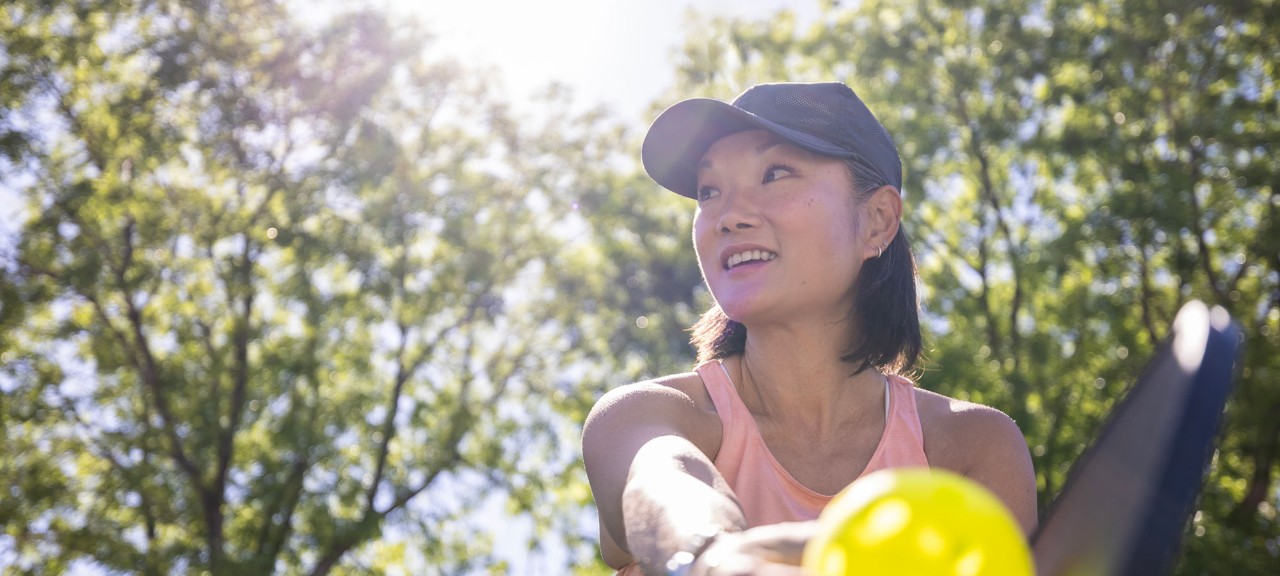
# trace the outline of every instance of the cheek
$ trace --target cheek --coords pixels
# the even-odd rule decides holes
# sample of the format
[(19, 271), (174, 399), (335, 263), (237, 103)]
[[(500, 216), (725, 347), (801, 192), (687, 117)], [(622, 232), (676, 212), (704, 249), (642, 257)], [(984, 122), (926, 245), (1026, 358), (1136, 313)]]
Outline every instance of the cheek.
[(696, 255), (700, 268), (705, 269), (704, 263), (712, 259), (718, 258), (718, 255), (710, 253), (713, 251), (714, 238), (711, 234), (710, 224), (703, 219), (700, 213), (695, 216), (692, 228), (692, 240)]
[(851, 204), (834, 199), (814, 202), (805, 218), (801, 221), (807, 224), (805, 231), (810, 235), (816, 253), (842, 261), (857, 260), (856, 255), (859, 250), (857, 228), (858, 213)]
[(851, 244), (856, 241), (862, 218), (862, 209), (851, 195), (847, 193), (842, 193), (833, 197), (827, 198), (825, 202), (829, 219), (829, 224), (832, 228), (832, 236), (841, 239), (842, 243)]
[(859, 205), (852, 197), (848, 202), (845, 211), (846, 217), (849, 227), (850, 234), (854, 237), (858, 235), (862, 227), (866, 217), (865, 210), (865, 205)]

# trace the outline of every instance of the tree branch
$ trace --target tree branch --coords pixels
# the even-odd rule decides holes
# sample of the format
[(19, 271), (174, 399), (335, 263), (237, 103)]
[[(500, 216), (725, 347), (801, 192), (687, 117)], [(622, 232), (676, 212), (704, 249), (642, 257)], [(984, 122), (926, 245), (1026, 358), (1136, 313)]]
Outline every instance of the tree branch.
[(1219, 303), (1230, 308), (1230, 302), (1226, 294), (1220, 285), (1220, 281), (1212, 263), (1212, 252), (1207, 243), (1206, 232), (1202, 222), (1202, 213), (1195, 188), (1202, 178), (1199, 164), (1203, 157), (1203, 149), (1199, 146), (1192, 146), (1188, 167), (1190, 171), (1190, 185), (1188, 189), (1192, 214), (1191, 221), (1199, 254), (1198, 260), (1203, 271), (1206, 275), (1206, 280)]
[[(276, 559), (284, 548), (284, 543), (292, 533), (294, 512), (301, 499), (305, 477), (312, 464), (311, 455), (320, 403), (313, 400), (307, 408), (306, 422), (295, 428), (302, 431), (301, 437), (294, 447), (294, 460), (290, 468), (289, 474), (280, 490), (276, 492), (279, 496), (270, 504), (264, 514), (262, 527), (259, 533), (255, 555), (259, 557), (261, 569), (268, 572), (274, 567)], [(319, 386), (320, 378), (314, 362), (308, 362), (306, 371), (313, 398), (320, 398)], [(313, 334), (308, 341), (306, 358), (314, 358), (319, 337)], [(294, 386), (291, 392), (291, 403), (296, 407), (299, 403), (298, 387)], [(278, 515), (282, 518), (276, 530), (272, 530), (274, 519)]]
[[(242, 422), (245, 408), (249, 375), (248, 348), (251, 319), (255, 294), (252, 289), (252, 272), (255, 262), (250, 240), (246, 236), (240, 262), (235, 268), (234, 274), (239, 280), (239, 316), (236, 320), (233, 338), (233, 384), (228, 415), (228, 425), (218, 430), (217, 463), (214, 483), (210, 493), (210, 543), (214, 560), (210, 566), (217, 566), (223, 555), (224, 536), (223, 531), (224, 516), (222, 510), (224, 504), (229, 469), (234, 459), (234, 440)], [(228, 292), (229, 297), (235, 298), (235, 292)]]
[(1145, 245), (1139, 248), (1140, 256), (1138, 260), (1139, 265), (1141, 292), (1141, 316), (1143, 325), (1148, 335), (1150, 342), (1155, 343), (1160, 342), (1159, 334), (1156, 329), (1153, 309), (1155, 305), (1153, 301), (1154, 295), (1151, 285), (1149, 259)]
[[(99, 455), (103, 457), (127, 484), (134, 491), (139, 495), (140, 501), (139, 509), (143, 515), (145, 527), (144, 533), (149, 544), (154, 544), (157, 534), (157, 519), (154, 513), (154, 506), (146, 488), (146, 483), (135, 474), (133, 468), (125, 465), (117, 458), (112, 448), (103, 443), (98, 435), (83, 433), (81, 440), (90, 445), (97, 447)], [(86, 429), (93, 429), (93, 425), (85, 418), (73, 404), (62, 406), (76, 422)]]
[[(340, 532), (340, 536), (332, 542), (310, 572), (310, 576), (323, 576), (329, 573), (341, 558), (353, 547), (365, 541), (387, 515), (407, 505), (409, 501), (428, 488), (439, 474), (456, 466), (461, 459), (459, 447), (461, 440), (474, 424), (476, 417), (471, 407), (470, 391), (475, 378), (464, 360), (461, 364), (463, 373), (455, 407), (450, 416), (448, 430), (434, 458), (426, 467), (428, 471), (423, 482), (417, 486), (398, 491), (392, 503), (385, 510), (378, 510), (371, 505), (366, 507), (364, 516), (354, 525)], [(464, 350), (460, 356), (464, 359), (474, 357), (475, 337), (468, 333)], [(479, 291), (469, 307), (466, 317), (475, 316), (482, 295), (488, 291)], [(460, 320), (460, 325), (467, 322)]]
[(401, 340), (396, 359), (396, 373), (394, 377), (393, 390), (388, 400), (385, 417), (381, 427), (381, 437), (376, 451), (377, 459), (374, 475), (366, 491), (366, 510), (373, 510), (376, 495), (383, 478), (389, 454), (389, 446), (396, 432), (395, 419), (398, 414), (399, 402), (403, 394), (404, 387), (411, 374), (418, 366), (405, 366), (404, 357), (408, 340), (408, 330), (404, 324), (399, 324)]
[(965, 105), (963, 94), (960, 90), (956, 90), (955, 96), (957, 111), (970, 136), (969, 141), (971, 154), (977, 159), (978, 165), (982, 196), (990, 207), (997, 226), (1005, 240), (1007, 257), (1012, 270), (1014, 291), (1008, 314), (1009, 348), (1007, 352), (1014, 362), (1014, 367), (1010, 374), (1020, 374), (1020, 332), (1017, 325), (1017, 318), (1020, 311), (1023, 295), (1021, 264), (1018, 249), (1020, 242), (1014, 235), (1004, 215), (991, 173), (990, 161), (984, 147), (984, 139), (980, 129), (970, 116)]
[(177, 433), (175, 419), (160, 381), (159, 368), (150, 348), (144, 329), (142, 314), (129, 291), (126, 278), (127, 266), (131, 261), (133, 228), (131, 222), (124, 229), (123, 239), (125, 246), (121, 267), (115, 270), (116, 281), (126, 305), (126, 316), (132, 329), (134, 344), (136, 366), (145, 387), (151, 394), (156, 411), (160, 418), (163, 432), (169, 440), (169, 451), (171, 457), (192, 483), (202, 502), (207, 520), (209, 513), (210, 495), (199, 470), (185, 452), (181, 438)]
[[(403, 394), (405, 384), (411, 375), (418, 367), (417, 363), (406, 367), (405, 354), (408, 346), (410, 331), (402, 318), (397, 318), (400, 340), (396, 355), (396, 372), (394, 376), (393, 389), (389, 398), (383, 423), (382, 423), (374, 475), (366, 491), (366, 510), (373, 510), (378, 488), (382, 482), (389, 454), (389, 447), (397, 431), (395, 421), (398, 414), (399, 402)], [(395, 277), (396, 283), (394, 290), (396, 298), (403, 301), (405, 297), (408, 256), (408, 249), (401, 249)], [(398, 239), (402, 247), (406, 244), (402, 229)]]
[[(1244, 496), (1228, 516), (1235, 522), (1242, 525), (1253, 518), (1257, 513), (1259, 505), (1269, 497), (1272, 480), (1272, 472), (1278, 447), (1280, 447), (1280, 423), (1273, 421), (1263, 439), (1247, 452), (1253, 463), (1253, 472), (1248, 481)], [(1280, 405), (1275, 405), (1267, 412), (1274, 413), (1280, 409)]]

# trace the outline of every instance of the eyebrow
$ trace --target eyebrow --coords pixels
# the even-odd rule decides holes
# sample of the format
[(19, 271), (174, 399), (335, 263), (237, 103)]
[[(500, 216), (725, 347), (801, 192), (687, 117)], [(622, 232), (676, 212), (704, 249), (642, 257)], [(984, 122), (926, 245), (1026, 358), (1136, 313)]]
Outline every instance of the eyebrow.
[[(776, 135), (770, 134), (766, 140), (754, 148), (754, 152), (758, 155), (762, 154), (772, 148), (781, 145), (788, 144), (787, 141)], [(701, 172), (706, 169), (710, 168), (712, 164), (710, 160), (704, 158), (697, 163), (696, 171)]]

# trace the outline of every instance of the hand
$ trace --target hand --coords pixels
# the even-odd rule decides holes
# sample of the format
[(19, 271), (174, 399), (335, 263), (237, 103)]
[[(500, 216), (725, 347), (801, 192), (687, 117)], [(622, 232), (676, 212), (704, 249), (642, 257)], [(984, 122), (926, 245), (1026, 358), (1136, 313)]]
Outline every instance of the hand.
[(775, 524), (757, 527), (741, 532), (727, 532), (720, 534), (692, 565), (691, 574), (695, 576), (732, 576), (736, 575), (799, 576), (803, 573), (800, 567), (805, 545), (816, 532), (816, 521)]

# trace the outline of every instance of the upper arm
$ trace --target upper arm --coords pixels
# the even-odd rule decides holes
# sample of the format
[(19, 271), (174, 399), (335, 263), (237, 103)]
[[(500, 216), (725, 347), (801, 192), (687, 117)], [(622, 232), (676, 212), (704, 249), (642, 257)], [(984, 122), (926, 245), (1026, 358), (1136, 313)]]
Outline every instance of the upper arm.
[(988, 488), (1006, 504), (1025, 532), (1030, 535), (1038, 522), (1035, 472), (1025, 438), (1013, 420), (998, 410), (983, 407), (966, 414), (966, 435), (972, 450), (963, 473)]
[(1007, 507), (1027, 534), (1031, 533), (1038, 522), (1035, 473), (1025, 438), (1013, 420), (1001, 411), (985, 406), (950, 398), (922, 389), (916, 389), (916, 397), (925, 439), (925, 451), (930, 465), (948, 469), (978, 482), (995, 494)]
[[(709, 462), (705, 451), (710, 440), (703, 415), (688, 395), (671, 387), (653, 383), (638, 383), (612, 390), (599, 400), (588, 415), (583, 429), (582, 444), (584, 464), (600, 518), (602, 551), (607, 563), (616, 567), (630, 560), (626, 543), (622, 507), (623, 493), (630, 477), (645, 473), (645, 469), (670, 463), (694, 460)], [(691, 471), (696, 476), (704, 475)]]

